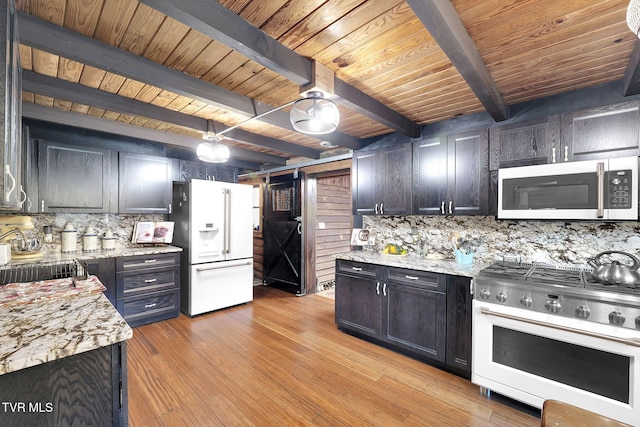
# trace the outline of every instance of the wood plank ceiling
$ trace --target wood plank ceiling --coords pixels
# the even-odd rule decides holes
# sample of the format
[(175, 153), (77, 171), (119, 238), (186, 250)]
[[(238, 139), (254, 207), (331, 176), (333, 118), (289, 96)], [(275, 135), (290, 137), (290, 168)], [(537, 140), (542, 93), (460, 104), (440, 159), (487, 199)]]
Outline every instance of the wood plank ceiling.
[(637, 38), (624, 23), (628, 0), (268, 0), (140, 0), (15, 0), (19, 15), (25, 117), (39, 118), (145, 136), (174, 145), (196, 147), (208, 125), (218, 132), (270, 109), (299, 98), (299, 85), (307, 83), (313, 60), (335, 72), (335, 100), (341, 110), (340, 126), (335, 134), (313, 137), (295, 132), (288, 123), (288, 108), (272, 113), (224, 134), (236, 163), (247, 168), (282, 164), (289, 158), (318, 158), (325, 149), (319, 142), (326, 141), (354, 150), (391, 131), (410, 137), (418, 137), (420, 125), (484, 111), (497, 121), (507, 118), (509, 105), (621, 79), (639, 67), (630, 60)]

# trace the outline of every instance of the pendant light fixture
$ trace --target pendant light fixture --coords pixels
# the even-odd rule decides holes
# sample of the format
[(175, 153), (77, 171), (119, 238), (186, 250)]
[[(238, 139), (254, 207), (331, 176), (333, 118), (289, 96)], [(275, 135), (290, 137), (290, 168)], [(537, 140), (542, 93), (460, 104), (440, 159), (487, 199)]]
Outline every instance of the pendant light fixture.
[(203, 136), (206, 141), (199, 144), (196, 150), (197, 157), (203, 161), (213, 163), (222, 163), (228, 161), (230, 154), (229, 148), (220, 142), (223, 134), (254, 120), (291, 105), (290, 120), (293, 127), (298, 132), (314, 135), (326, 134), (336, 130), (340, 119), (340, 111), (334, 102), (325, 98), (325, 95), (332, 95), (334, 88), (334, 73), (327, 67), (314, 61), (312, 65), (312, 79), (310, 83), (304, 86), (300, 86), (300, 94), (303, 98), (288, 102), (280, 106), (256, 115), (219, 132), (215, 131), (213, 120), (207, 120), (207, 130)]
[(199, 159), (205, 162), (214, 163), (222, 163), (227, 162), (230, 156), (230, 151), (228, 147), (220, 142), (220, 138), (216, 135), (213, 121), (209, 120), (207, 122), (207, 131), (202, 137), (207, 140), (199, 144), (196, 149), (196, 154)]
[(311, 91), (307, 93), (307, 97), (299, 100), (294, 103), (290, 113), (290, 119), (294, 129), (302, 133), (309, 134), (325, 134), (335, 131), (339, 122), (340, 116), (338, 108), (332, 101), (324, 98), (322, 92), (318, 91)]
[(227, 162), (230, 156), (230, 151), (228, 147), (220, 142), (218, 138), (216, 136), (210, 140), (199, 144), (196, 150), (197, 158), (205, 162), (214, 163), (222, 163)]
[(626, 22), (630, 29), (636, 36), (640, 38), (640, 0), (631, 0), (629, 4), (627, 9)]
[(334, 83), (335, 77), (333, 71), (315, 60), (312, 64), (311, 82), (306, 85), (300, 86), (299, 91), (300, 95), (305, 97), (294, 103), (290, 113), (290, 120), (295, 130), (302, 133), (316, 135), (329, 133), (336, 130), (340, 119), (340, 113), (335, 103), (325, 97), (334, 93)]

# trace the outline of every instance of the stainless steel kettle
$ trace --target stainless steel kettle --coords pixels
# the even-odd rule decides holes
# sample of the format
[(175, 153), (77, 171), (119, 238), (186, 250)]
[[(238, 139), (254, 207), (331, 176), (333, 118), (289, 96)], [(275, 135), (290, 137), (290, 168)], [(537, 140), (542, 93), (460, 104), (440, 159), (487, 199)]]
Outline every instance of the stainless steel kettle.
[[(607, 285), (619, 285), (634, 288), (640, 286), (640, 272), (637, 271), (640, 264), (640, 260), (633, 255), (625, 252), (615, 251), (605, 251), (586, 261), (595, 269), (591, 273), (595, 280)], [(600, 262), (601, 257), (612, 254), (617, 254), (622, 255), (630, 259), (633, 263), (630, 267), (616, 260), (614, 260), (607, 264)]]

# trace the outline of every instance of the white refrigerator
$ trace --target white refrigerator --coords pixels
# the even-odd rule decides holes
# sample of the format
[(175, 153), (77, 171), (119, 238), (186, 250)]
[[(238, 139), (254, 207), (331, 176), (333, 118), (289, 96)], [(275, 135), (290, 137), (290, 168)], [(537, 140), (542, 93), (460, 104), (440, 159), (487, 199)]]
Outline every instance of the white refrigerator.
[(181, 256), (181, 311), (188, 315), (192, 316), (252, 301), (253, 297), (253, 189), (251, 185), (202, 180), (192, 180), (188, 182), (173, 182), (173, 212), (169, 218), (175, 222), (173, 243), (183, 249)]

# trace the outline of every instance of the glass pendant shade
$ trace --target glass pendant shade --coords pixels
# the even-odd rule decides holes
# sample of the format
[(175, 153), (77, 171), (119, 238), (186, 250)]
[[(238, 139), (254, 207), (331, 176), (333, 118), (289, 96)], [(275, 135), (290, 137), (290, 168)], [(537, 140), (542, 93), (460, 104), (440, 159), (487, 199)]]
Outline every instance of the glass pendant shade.
[(636, 36), (640, 37), (640, 0), (630, 0), (627, 11), (626, 20), (628, 25), (630, 29)]
[(197, 156), (200, 160), (211, 163), (222, 163), (227, 162), (230, 156), (230, 151), (228, 147), (216, 139), (214, 140), (200, 143), (197, 148), (196, 151)]
[(324, 99), (321, 92), (310, 92), (307, 97), (297, 101), (294, 103), (290, 113), (290, 119), (294, 129), (302, 133), (311, 134), (324, 134), (332, 132), (336, 130), (339, 122), (340, 115), (337, 106), (330, 100)]

